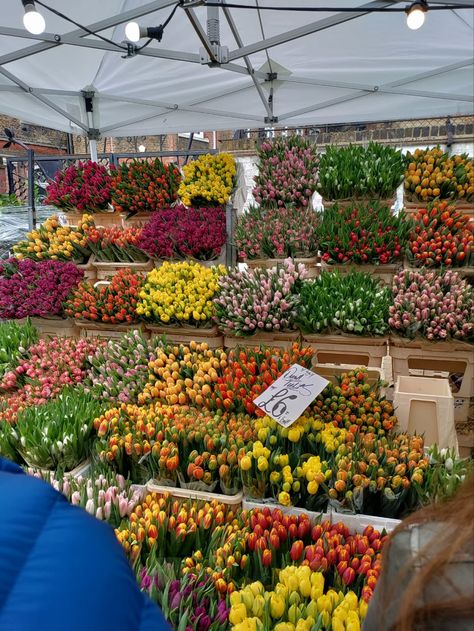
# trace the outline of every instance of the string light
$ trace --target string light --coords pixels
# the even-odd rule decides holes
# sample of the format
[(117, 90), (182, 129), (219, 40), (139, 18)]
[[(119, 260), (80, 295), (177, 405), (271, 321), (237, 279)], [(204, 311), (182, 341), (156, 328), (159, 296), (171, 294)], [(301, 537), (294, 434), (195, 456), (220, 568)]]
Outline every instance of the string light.
[(33, 0), (22, 0), (23, 5), (24, 9), (23, 23), (25, 27), (29, 32), (33, 34), (38, 35), (44, 32), (46, 25), (44, 18), (36, 9), (35, 4)]
[(406, 9), (407, 19), (407, 26), (412, 30), (416, 30), (423, 26), (428, 8), (427, 2), (423, 0), (418, 1), (414, 2)]

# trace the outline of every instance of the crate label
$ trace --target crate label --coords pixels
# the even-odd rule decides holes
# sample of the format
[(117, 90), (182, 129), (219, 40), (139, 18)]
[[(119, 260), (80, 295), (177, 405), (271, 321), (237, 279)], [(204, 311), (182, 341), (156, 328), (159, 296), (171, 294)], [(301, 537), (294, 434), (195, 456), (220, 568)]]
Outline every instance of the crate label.
[(329, 381), (317, 374), (295, 363), (261, 394), (253, 401), (256, 406), (284, 427), (288, 427), (298, 419), (304, 411), (323, 390), (328, 385)]

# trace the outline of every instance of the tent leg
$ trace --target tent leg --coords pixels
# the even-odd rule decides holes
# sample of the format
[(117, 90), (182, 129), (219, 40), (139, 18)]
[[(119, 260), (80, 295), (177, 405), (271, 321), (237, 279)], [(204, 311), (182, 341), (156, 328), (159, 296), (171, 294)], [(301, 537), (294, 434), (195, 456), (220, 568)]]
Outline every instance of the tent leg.
[(94, 138), (89, 140), (89, 145), (91, 160), (95, 162), (97, 162), (98, 157), (97, 152), (97, 142)]
[(35, 162), (34, 155), (34, 151), (28, 148), (28, 223), (30, 231), (36, 229), (36, 219), (35, 196), (35, 175), (34, 168)]

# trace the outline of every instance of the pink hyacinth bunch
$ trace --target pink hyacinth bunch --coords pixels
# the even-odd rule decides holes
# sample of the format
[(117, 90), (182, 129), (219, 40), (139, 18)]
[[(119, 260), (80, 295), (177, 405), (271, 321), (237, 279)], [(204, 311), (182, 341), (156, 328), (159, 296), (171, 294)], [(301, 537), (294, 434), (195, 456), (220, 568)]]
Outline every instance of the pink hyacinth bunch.
[(318, 214), (309, 208), (296, 208), (292, 207), (268, 208), (252, 208), (238, 219), (234, 238), (240, 259), (275, 258), (297, 257), (304, 258), (315, 256), (318, 250), (317, 230), (318, 224)]
[(104, 346), (104, 341), (82, 339), (64, 338), (59, 345), (58, 339), (42, 340), (29, 348), (29, 358), (21, 360), (14, 369), (6, 373), (0, 383), (0, 388), (3, 392), (0, 396), (0, 422), (4, 420), (12, 423), (16, 422), (17, 414), (27, 407), (41, 405), (60, 394), (63, 388), (69, 385), (76, 385), (84, 380), (88, 363), (87, 358), (94, 353), (98, 347)]
[(464, 279), (456, 272), (450, 270), (445, 272), (423, 270), (415, 271), (404, 270), (395, 277), (392, 290), (393, 296), (393, 303), (389, 311), (390, 315), (389, 322), (391, 327), (402, 335), (413, 337), (418, 334), (424, 336), (429, 340), (458, 339), (468, 339), (474, 337), (474, 291)]
[(112, 179), (106, 167), (95, 162), (88, 160), (75, 163), (68, 166), (62, 170), (57, 172), (52, 182), (48, 185), (46, 203), (66, 211), (71, 210), (76, 210), (84, 212), (92, 212), (106, 209), (111, 200), (111, 193)]
[(266, 207), (282, 207), (288, 205), (307, 207), (318, 183), (318, 167), (319, 161), (315, 146), (298, 136), (288, 138), (281, 137), (263, 143), (258, 154), (258, 164), (259, 174), (254, 178), (255, 184), (253, 194), (257, 203)]
[(234, 270), (220, 279), (220, 292), (218, 297), (214, 299), (216, 314), (215, 319), (220, 328), (238, 336), (247, 336), (259, 332), (286, 331), (294, 329), (297, 312), (297, 308), (300, 303), (299, 290), (301, 283), (307, 276), (307, 270), (303, 264), (295, 265), (291, 259), (286, 259), (280, 266), (269, 269), (250, 269), (243, 271)]

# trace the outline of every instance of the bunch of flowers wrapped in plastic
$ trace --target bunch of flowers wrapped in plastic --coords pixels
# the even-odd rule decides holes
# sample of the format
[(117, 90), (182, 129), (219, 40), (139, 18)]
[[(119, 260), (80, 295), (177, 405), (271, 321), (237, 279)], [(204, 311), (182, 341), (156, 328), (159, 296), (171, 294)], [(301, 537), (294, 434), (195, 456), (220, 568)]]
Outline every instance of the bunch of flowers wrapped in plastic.
[(222, 205), (226, 204), (232, 192), (235, 183), (236, 169), (235, 161), (232, 155), (225, 153), (213, 155), (209, 154), (203, 155), (183, 167), (183, 179), (179, 188), (178, 194), (182, 202), (187, 206), (203, 207), (211, 205)]
[(159, 157), (154, 160), (134, 160), (129, 163), (123, 163), (112, 172), (112, 202), (116, 211), (132, 213), (154, 211), (158, 209), (167, 207), (176, 200), (178, 188), (181, 178), (177, 165), (173, 163), (165, 164)]
[(165, 261), (162, 266), (149, 272), (139, 294), (140, 299), (137, 306), (137, 314), (144, 319), (154, 322), (166, 324), (182, 324), (194, 326), (205, 326), (210, 324), (214, 311), (213, 299), (219, 290), (219, 277), (225, 273), (225, 268), (221, 266), (208, 268), (197, 263), (189, 262), (171, 263)]
[(18, 260), (14, 258), (0, 262), (0, 319), (18, 319), (29, 316), (45, 317), (63, 314), (63, 303), (73, 288), (77, 286), (83, 276), (83, 272), (77, 268), (75, 264), (58, 261), (46, 261), (36, 262), (30, 259)]
[(70, 317), (98, 322), (114, 324), (135, 322), (137, 318), (137, 311), (138, 297), (143, 280), (141, 276), (127, 269), (121, 269), (113, 276), (110, 283), (93, 285), (87, 281), (83, 281), (70, 295), (64, 306), (65, 313)]
[(298, 306), (300, 302), (299, 290), (301, 286), (301, 281), (307, 276), (307, 271), (303, 264), (295, 265), (291, 259), (286, 259), (281, 266), (266, 270), (260, 269), (240, 271), (234, 270), (220, 280), (220, 292), (214, 301), (216, 314), (215, 319), (218, 323), (220, 328), (236, 335), (247, 336), (259, 332), (285, 331), (294, 329)]
[(95, 212), (107, 210), (111, 197), (111, 189), (112, 179), (106, 167), (95, 162), (89, 160), (75, 163), (56, 173), (54, 180), (47, 187), (46, 203), (66, 211)]
[(196, 208), (179, 205), (172, 208), (168, 208), (154, 214), (148, 223), (143, 227), (138, 244), (140, 248), (156, 259), (180, 259), (189, 258), (201, 260), (211, 260), (218, 257), (226, 240), (226, 219), (224, 210), (221, 206)]
[(294, 135), (287, 139), (280, 137), (272, 141), (265, 141), (261, 146), (258, 153), (258, 162), (259, 174), (254, 178), (255, 184), (253, 192), (256, 202), (265, 207), (282, 207), (288, 205), (300, 207), (305, 207), (309, 205), (312, 196), (317, 187), (318, 177), (317, 171), (319, 162), (316, 147), (299, 136)]
[(122, 228), (116, 227), (109, 228), (92, 228), (87, 232), (88, 246), (97, 261), (116, 262), (135, 262), (146, 261), (148, 258), (147, 254), (140, 248), (141, 234), (141, 228), (135, 227)]
[(80, 264), (88, 260), (91, 252), (88, 241), (90, 232), (94, 225), (93, 216), (84, 214), (77, 227), (62, 226), (57, 216), (49, 217), (39, 228), (28, 233), (25, 240), (19, 242), (12, 248), (17, 259), (27, 258), (39, 261), (47, 259), (65, 261), (73, 261)]
[(318, 215), (312, 210), (308, 208), (295, 208), (291, 207), (271, 208), (257, 207), (250, 210), (238, 218), (235, 235), (238, 256), (243, 259), (276, 258), (304, 258), (316, 256), (318, 250)]
[(471, 339), (474, 335), (474, 292), (471, 286), (454, 271), (439, 272), (426, 270), (414, 271), (401, 271), (394, 279), (393, 290), (393, 304), (390, 308), (389, 324), (395, 331), (404, 336), (413, 337), (420, 335), (430, 340), (455, 339)]
[[(38, 332), (28, 319), (24, 324), (20, 324), (14, 321), (1, 323), (0, 326), (0, 390), (12, 388), (15, 383), (14, 371), (20, 361), (29, 357), (29, 350), (32, 345), (37, 342), (38, 336)], [(4, 376), (9, 373), (10, 376), (8, 380), (4, 381)]]

